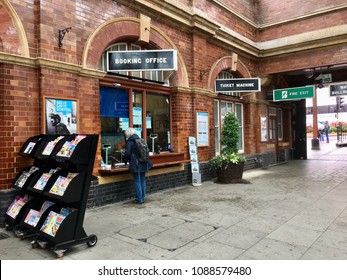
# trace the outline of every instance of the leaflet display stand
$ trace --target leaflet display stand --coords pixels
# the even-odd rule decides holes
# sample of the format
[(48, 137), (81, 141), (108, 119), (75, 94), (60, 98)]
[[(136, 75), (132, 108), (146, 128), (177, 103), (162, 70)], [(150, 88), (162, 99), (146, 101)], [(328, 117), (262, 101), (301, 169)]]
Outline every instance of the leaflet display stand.
[[(20, 194), (16, 197), (20, 204), (14, 206), (16, 198), (12, 203), (6, 213), (7, 220), (22, 231), (21, 237), (31, 235), (36, 236), (32, 243), (33, 248), (51, 243), (57, 256), (61, 258), (69, 247), (84, 243), (93, 247), (97, 242), (97, 236), (92, 234), (88, 236), (83, 228), (83, 224), (94, 163), (98, 140), (98, 135), (40, 135), (28, 139), (18, 154), (22, 156), (34, 158), (33, 165), (23, 169), (16, 177), (13, 182), (13, 186), (20, 189)], [(25, 203), (20, 200), (21, 197)]]

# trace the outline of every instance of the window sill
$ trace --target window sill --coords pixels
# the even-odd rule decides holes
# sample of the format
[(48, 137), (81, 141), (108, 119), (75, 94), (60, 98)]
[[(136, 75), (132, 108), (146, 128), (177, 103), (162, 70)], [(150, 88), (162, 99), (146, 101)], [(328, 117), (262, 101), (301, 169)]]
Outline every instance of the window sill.
[[(178, 153), (162, 152), (164, 153), (157, 154), (150, 156), (150, 160), (152, 161), (153, 165), (153, 169), (156, 169), (165, 167), (169, 167), (175, 165), (181, 165), (185, 163), (189, 163), (191, 161), (189, 160), (185, 160), (184, 157), (184, 153)], [(128, 167), (117, 167), (119, 168), (105, 169), (100, 169), (98, 170), (100, 175), (105, 176), (118, 173), (120, 174), (125, 173), (129, 173)]]

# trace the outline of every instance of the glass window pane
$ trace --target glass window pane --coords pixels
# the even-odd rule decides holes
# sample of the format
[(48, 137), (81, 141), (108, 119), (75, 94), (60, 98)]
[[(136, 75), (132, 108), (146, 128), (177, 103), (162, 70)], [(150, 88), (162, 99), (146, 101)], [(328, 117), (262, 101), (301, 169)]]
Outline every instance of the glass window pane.
[(215, 153), (218, 155), (220, 152), (220, 133), (219, 116), (219, 104), (218, 100), (215, 100), (214, 103), (214, 117), (215, 135)]
[(278, 138), (279, 140), (283, 140), (283, 130), (282, 115), (282, 110), (280, 109), (278, 109)]
[(128, 91), (124, 89), (107, 87), (102, 86), (100, 89), (100, 108), (101, 130), (101, 154), (104, 162), (110, 164), (120, 162), (122, 162), (121, 150), (125, 145), (125, 141), (124, 130), (129, 127), (129, 108)]
[(134, 90), (136, 91), (133, 91), (133, 101), (132, 99), (133, 105), (133, 127), (136, 131), (138, 135), (142, 138), (144, 137), (143, 135), (142, 112), (143, 108), (142, 99), (142, 91), (138, 90)]
[(239, 121), (239, 129), (240, 127), (239, 134), (239, 138), (238, 147), (239, 151), (243, 150), (243, 117), (242, 104), (235, 104), (235, 112), (236, 116)]
[(146, 130), (148, 146), (152, 152), (154, 146), (154, 152), (158, 152), (158, 150), (164, 151), (168, 151), (171, 149), (170, 142), (170, 97), (165, 95), (158, 94), (152, 93), (146, 93)]

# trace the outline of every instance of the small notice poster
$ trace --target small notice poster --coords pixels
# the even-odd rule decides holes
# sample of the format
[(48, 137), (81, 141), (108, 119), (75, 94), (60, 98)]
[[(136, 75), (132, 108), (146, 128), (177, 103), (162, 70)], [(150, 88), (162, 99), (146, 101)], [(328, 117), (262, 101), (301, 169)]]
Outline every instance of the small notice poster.
[(197, 146), (208, 146), (209, 142), (208, 125), (208, 113), (206, 112), (197, 112)]

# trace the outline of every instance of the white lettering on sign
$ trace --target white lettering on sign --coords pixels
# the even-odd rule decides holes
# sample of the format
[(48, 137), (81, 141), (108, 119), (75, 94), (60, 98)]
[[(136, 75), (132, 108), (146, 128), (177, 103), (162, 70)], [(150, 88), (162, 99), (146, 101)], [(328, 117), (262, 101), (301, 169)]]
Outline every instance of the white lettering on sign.
[(227, 87), (226, 88), (230, 87), (234, 87), (234, 84), (222, 84), (219, 86), (223, 87)]
[(152, 57), (150, 58), (146, 58), (146, 63), (167, 63), (167, 58), (165, 57), (158, 58)]
[(141, 64), (141, 58), (128, 58), (126, 59), (115, 59), (115, 64)]
[(254, 87), (254, 83), (241, 83), (236, 85), (239, 87)]
[[(141, 58), (127, 58), (123, 59), (119, 58), (120, 59), (115, 59), (115, 64), (141, 64), (142, 62)], [(154, 57), (148, 57), (150, 58), (146, 58), (145, 62), (148, 63), (158, 64), (163, 63), (167, 63), (167, 57), (158, 57), (160, 58)]]

